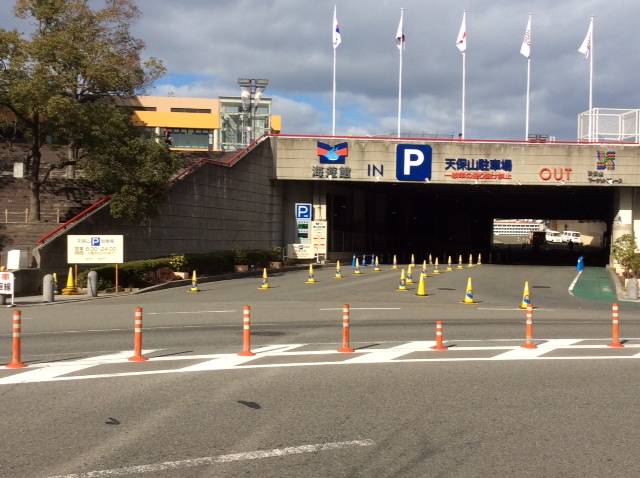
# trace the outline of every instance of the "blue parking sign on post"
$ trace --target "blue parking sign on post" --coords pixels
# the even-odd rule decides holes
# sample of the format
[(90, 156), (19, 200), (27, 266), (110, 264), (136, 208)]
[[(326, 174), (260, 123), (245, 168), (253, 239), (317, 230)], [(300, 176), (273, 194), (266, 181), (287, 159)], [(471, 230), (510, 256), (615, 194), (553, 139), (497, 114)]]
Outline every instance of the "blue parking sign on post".
[(296, 220), (297, 219), (311, 219), (312, 205), (310, 204), (299, 203), (295, 203)]

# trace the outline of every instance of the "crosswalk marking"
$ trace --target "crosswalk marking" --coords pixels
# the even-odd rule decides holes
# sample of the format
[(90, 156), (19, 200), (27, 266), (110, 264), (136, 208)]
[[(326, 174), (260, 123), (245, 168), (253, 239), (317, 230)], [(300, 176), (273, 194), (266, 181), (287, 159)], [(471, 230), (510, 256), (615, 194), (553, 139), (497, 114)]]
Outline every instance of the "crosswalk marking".
[[(414, 341), (393, 345), (389, 342), (385, 348), (356, 347), (353, 354), (337, 353), (338, 344), (275, 344), (254, 349), (255, 356), (246, 357), (233, 353), (208, 354), (152, 357), (154, 353), (162, 353), (158, 349), (143, 350), (143, 354), (150, 359), (146, 362), (134, 363), (127, 361), (133, 352), (127, 351), (70, 361), (29, 364), (28, 368), (20, 369), (0, 368), (0, 385), (129, 376), (255, 368), (261, 368), (392, 363), (465, 361), (576, 360), (640, 359), (640, 339), (626, 339), (624, 348), (607, 347), (608, 339), (560, 339), (536, 340), (537, 349), (526, 349), (514, 344), (520, 342), (512, 339), (508, 340), (493, 339), (484, 341), (492, 345), (478, 345), (478, 340), (445, 342), (445, 346), (449, 346), (448, 352), (430, 350), (436, 341)], [(130, 364), (131, 371), (123, 371), (122, 363)], [(190, 362), (183, 367), (178, 366), (184, 359)], [(158, 364), (168, 364), (165, 368)], [(113, 372), (108, 371), (112, 365)]]

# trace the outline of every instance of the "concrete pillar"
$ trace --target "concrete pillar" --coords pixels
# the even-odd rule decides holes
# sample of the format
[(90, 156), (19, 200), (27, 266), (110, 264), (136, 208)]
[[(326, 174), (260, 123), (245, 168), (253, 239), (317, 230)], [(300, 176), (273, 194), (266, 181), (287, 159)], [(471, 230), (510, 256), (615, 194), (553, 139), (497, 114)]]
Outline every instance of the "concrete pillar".
[(96, 271), (90, 271), (87, 276), (87, 294), (91, 297), (97, 297), (98, 293), (98, 275)]
[(213, 132), (213, 151), (220, 151), (220, 130), (218, 129), (214, 129)]
[[(614, 200), (614, 214), (612, 224), (612, 230), (611, 245), (624, 234), (634, 234), (633, 221), (633, 210), (635, 194), (635, 188), (616, 188), (616, 192)], [(611, 257), (611, 265), (614, 266), (614, 261)]]
[(43, 277), (43, 284), (42, 288), (43, 292), (43, 302), (54, 302), (54, 279), (52, 274), (48, 274)]

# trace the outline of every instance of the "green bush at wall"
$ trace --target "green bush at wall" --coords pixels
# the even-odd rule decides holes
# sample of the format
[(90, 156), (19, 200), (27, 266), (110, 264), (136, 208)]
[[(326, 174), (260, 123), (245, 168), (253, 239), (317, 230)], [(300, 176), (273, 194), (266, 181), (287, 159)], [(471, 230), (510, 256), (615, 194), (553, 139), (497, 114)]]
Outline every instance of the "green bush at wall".
[[(120, 287), (146, 287), (154, 283), (149, 281), (149, 277), (160, 268), (168, 268), (176, 272), (186, 272), (190, 274), (194, 271), (200, 276), (216, 275), (234, 271), (234, 251), (218, 251), (205, 253), (191, 253), (160, 258), (127, 262), (119, 265), (118, 269), (119, 273), (118, 282)], [(87, 274), (91, 270), (97, 271), (99, 282), (99, 290), (115, 287), (115, 265), (108, 265), (83, 271), (79, 274), (78, 281), (80, 287), (86, 287)], [(275, 252), (275, 248), (265, 250), (246, 250), (247, 265), (254, 265), (257, 269), (267, 267), (272, 260), (279, 260)]]

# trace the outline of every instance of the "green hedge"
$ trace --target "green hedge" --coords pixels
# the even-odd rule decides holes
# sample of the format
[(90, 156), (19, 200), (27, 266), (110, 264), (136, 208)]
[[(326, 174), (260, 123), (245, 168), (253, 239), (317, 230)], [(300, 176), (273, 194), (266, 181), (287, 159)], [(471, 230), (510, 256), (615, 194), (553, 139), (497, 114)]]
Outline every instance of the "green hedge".
[[(118, 266), (119, 274), (118, 280), (119, 286), (139, 288), (153, 285), (145, 280), (145, 275), (156, 271), (161, 268), (169, 268), (175, 272), (187, 272), (191, 274), (195, 270), (198, 276), (216, 275), (234, 271), (234, 266), (237, 262), (237, 251), (220, 251), (204, 253), (190, 253), (160, 258), (127, 262)], [(81, 287), (86, 287), (87, 274), (92, 270), (97, 271), (100, 290), (115, 287), (115, 265), (107, 265), (80, 272), (78, 282)], [(243, 255), (246, 259), (246, 264), (261, 268), (268, 267), (269, 261), (280, 260), (273, 248), (268, 250), (243, 250)]]

